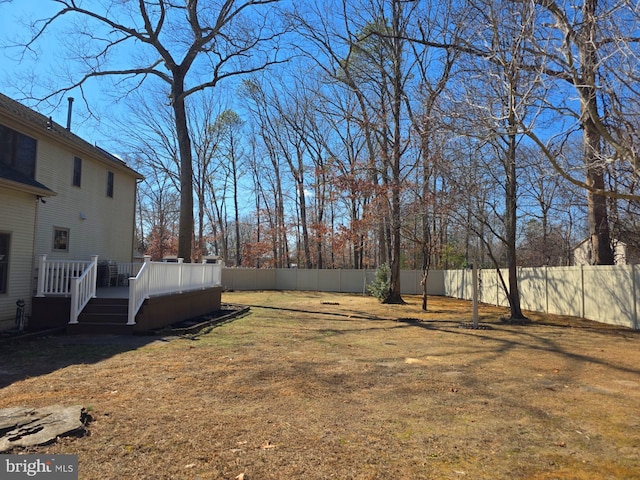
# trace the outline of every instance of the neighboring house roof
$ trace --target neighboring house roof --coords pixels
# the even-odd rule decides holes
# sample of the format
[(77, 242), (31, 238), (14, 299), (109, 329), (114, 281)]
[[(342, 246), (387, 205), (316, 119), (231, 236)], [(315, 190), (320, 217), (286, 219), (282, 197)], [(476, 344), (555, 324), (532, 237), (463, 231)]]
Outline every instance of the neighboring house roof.
[(141, 174), (126, 165), (126, 163), (98, 146), (89, 143), (49, 118), (0, 93), (0, 113), (4, 113), (10, 116), (13, 120), (32, 128), (41, 126), (43, 135), (72, 147), (77, 150), (86, 152), (101, 161), (115, 169), (126, 172), (139, 179), (144, 178)]
[(55, 196), (56, 193), (41, 183), (1, 163), (0, 164), (0, 186), (30, 193), (42, 197)]

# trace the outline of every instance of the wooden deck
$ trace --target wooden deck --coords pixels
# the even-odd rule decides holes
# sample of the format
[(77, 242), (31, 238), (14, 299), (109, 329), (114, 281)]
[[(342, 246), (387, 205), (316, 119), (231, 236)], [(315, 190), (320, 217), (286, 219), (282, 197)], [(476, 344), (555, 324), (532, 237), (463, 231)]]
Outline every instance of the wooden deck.
[(129, 292), (128, 287), (103, 287), (96, 290), (96, 298), (92, 299), (78, 319), (79, 324), (69, 324), (70, 312), (70, 297), (64, 296), (32, 297), (32, 312), (27, 325), (27, 330), (42, 330), (50, 328), (66, 328), (68, 333), (142, 333), (160, 329), (166, 326), (203, 315), (220, 309), (222, 287), (214, 287), (151, 297), (146, 299), (136, 318), (136, 325), (126, 325)]

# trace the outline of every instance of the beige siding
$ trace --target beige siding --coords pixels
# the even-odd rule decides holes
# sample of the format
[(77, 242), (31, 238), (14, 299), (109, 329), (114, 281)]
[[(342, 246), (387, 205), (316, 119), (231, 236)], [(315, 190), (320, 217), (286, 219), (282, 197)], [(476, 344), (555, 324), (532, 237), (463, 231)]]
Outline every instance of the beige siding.
[(33, 232), (36, 208), (37, 208), (36, 199), (34, 195), (0, 187), (0, 232), (11, 234), (10, 246), (8, 292), (0, 295), (0, 330), (13, 327), (16, 309), (16, 300), (25, 299), (27, 314), (30, 310), (30, 302), (32, 286)]
[[(41, 204), (34, 194), (0, 187), (0, 231), (11, 234), (9, 277), (9, 292), (0, 296), (0, 330), (13, 326), (17, 300), (24, 298), (27, 305), (26, 314), (30, 312), (37, 256), (43, 254), (52, 259), (89, 260), (91, 255), (98, 255), (100, 259), (121, 262), (132, 262), (136, 184), (138, 175), (123, 164), (83, 141), (74, 137), (54, 123), (52, 130), (47, 127), (46, 118), (12, 108), (0, 108), (0, 123), (37, 139), (36, 180), (51, 190), (54, 196), (47, 196)], [(64, 252), (53, 250), (54, 226), (69, 230), (69, 250)], [(81, 187), (73, 187), (73, 163), (76, 156), (83, 159)], [(114, 198), (107, 197), (107, 171), (114, 172)], [(24, 190), (30, 191), (34, 186), (25, 186)]]
[[(59, 194), (47, 199), (45, 204), (40, 206), (36, 240), (36, 254), (44, 254), (53, 259), (67, 259), (84, 260), (95, 254), (102, 260), (115, 260), (119, 262), (128, 262), (132, 261), (136, 179), (117, 169), (84, 154), (49, 142), (40, 140), (38, 144), (38, 158), (36, 179)], [(53, 236), (54, 226), (69, 229), (69, 252), (53, 251)], [(81, 187), (72, 186), (74, 156), (82, 157), (82, 168)], [(107, 171), (114, 172), (114, 198), (107, 197)]]

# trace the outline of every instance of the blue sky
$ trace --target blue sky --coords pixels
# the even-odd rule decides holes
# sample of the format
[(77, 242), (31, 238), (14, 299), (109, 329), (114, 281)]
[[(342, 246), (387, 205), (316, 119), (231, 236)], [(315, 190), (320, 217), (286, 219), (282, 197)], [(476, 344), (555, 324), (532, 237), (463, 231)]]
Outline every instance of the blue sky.
[[(66, 71), (74, 68), (73, 64), (65, 60), (75, 45), (69, 45), (78, 35), (64, 35), (66, 16), (55, 22), (56, 29), (49, 31), (36, 45), (37, 50), (31, 52), (15, 46), (26, 41), (31, 37), (28, 23), (50, 17), (60, 9), (60, 5), (50, 0), (0, 0), (0, 80), (0, 92), (23, 103), (44, 115), (51, 116), (55, 122), (66, 126), (69, 95), (74, 97), (72, 131), (91, 143), (95, 143), (118, 155), (118, 144), (114, 139), (120, 134), (123, 127), (121, 120), (127, 115), (128, 110), (114, 88), (114, 78), (88, 81), (83, 87), (82, 92), (78, 89), (57, 97), (51, 102), (36, 103), (28, 97), (43, 97), (58, 88), (72, 84), (65, 75)], [(128, 69), (137, 61), (147, 64), (145, 60), (139, 60), (139, 55), (146, 55), (138, 42), (134, 53), (123, 46), (111, 59)], [(228, 103), (234, 99), (233, 85), (238, 85), (236, 80), (229, 78), (216, 88), (216, 94), (225, 108), (235, 108)], [(158, 56), (154, 51), (147, 51), (154, 60)], [(147, 78), (144, 86), (151, 86)], [(77, 27), (72, 32), (78, 33)], [(75, 69), (76, 78), (79, 70)], [(162, 83), (161, 88), (168, 87)]]
[[(95, 144), (126, 160), (128, 147), (123, 142), (128, 130), (134, 131), (132, 124), (135, 119), (126, 103), (133, 103), (135, 99), (123, 100), (117, 96), (113, 78), (87, 82), (81, 91), (77, 89), (57, 97), (54, 102), (35, 103), (27, 97), (43, 97), (57, 88), (71, 84), (65, 74), (66, 70), (74, 68), (72, 62), (64, 62), (75, 45), (69, 44), (77, 35), (64, 36), (62, 30), (66, 26), (61, 22), (56, 22), (57, 28), (48, 32), (37, 45), (38, 50), (29, 52), (15, 46), (30, 40), (29, 22), (50, 18), (61, 6), (50, 0), (0, 0), (0, 92), (23, 103), (44, 115), (51, 116), (57, 124), (66, 125), (68, 104), (67, 97), (75, 97), (71, 130), (90, 143)], [(215, 97), (223, 108), (239, 108), (232, 103), (236, 96), (234, 88), (238, 80), (231, 77), (215, 88)], [(137, 56), (145, 53), (138, 42), (134, 53), (129, 49), (120, 50), (112, 59), (128, 68), (138, 61), (145, 63)], [(157, 87), (159, 82), (164, 96), (167, 85), (151, 78), (145, 81), (145, 87)], [(253, 204), (252, 194), (246, 193), (240, 198), (245, 204), (240, 208), (248, 208)], [(135, 92), (151, 98), (147, 88)], [(250, 183), (250, 178), (247, 174), (240, 183)], [(156, 58), (157, 54), (151, 50), (151, 57)], [(203, 69), (210, 76), (206, 63)], [(99, 32), (102, 38), (108, 36), (103, 32)], [(36, 90), (32, 90), (34, 84), (40, 85)], [(168, 35), (175, 32), (168, 28)], [(87, 109), (87, 103), (91, 109), (91, 115)], [(137, 2), (131, 2), (135, 8)], [(77, 27), (73, 32), (78, 33)]]
[[(79, 90), (73, 91), (57, 98), (55, 102), (36, 103), (28, 99), (29, 95), (40, 96), (46, 92), (46, 85), (52, 86), (64, 76), (65, 41), (60, 34), (48, 34), (44, 42), (38, 42), (36, 51), (30, 52), (14, 45), (25, 41), (30, 37), (29, 22), (50, 16), (60, 7), (48, 0), (0, 0), (0, 92), (23, 103), (42, 114), (51, 116), (55, 122), (66, 126), (69, 95), (74, 97), (72, 125), (72, 130), (87, 141), (98, 144), (113, 151), (109, 134), (112, 127), (101, 118), (111, 119), (111, 114), (122, 111), (121, 107), (117, 105), (94, 84), (88, 84), (84, 89), (87, 100), (94, 110), (94, 115), (89, 115)], [(44, 86), (37, 90), (31, 90), (34, 83)]]

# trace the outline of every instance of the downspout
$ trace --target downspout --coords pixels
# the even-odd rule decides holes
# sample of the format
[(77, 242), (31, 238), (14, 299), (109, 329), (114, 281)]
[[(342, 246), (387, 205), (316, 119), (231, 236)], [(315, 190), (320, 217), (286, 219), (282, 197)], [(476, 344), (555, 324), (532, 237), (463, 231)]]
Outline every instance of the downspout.
[[(30, 318), (32, 309), (32, 301), (34, 289), (36, 257), (35, 246), (36, 248), (36, 239), (37, 237), (36, 232), (38, 221), (39, 205), (42, 197), (36, 195), (36, 202), (34, 214), (33, 228), (32, 239), (32, 262), (31, 264), (32, 272), (30, 276), (30, 293), (28, 305), (28, 309), (25, 310), (25, 318)], [(42, 273), (38, 271), (38, 276)], [(25, 324), (28, 325), (28, 320)]]
[[(130, 247), (131, 255), (131, 262), (134, 263), (134, 255), (136, 251), (136, 241), (135, 243), (136, 235), (136, 217), (138, 209), (138, 203), (137, 205), (138, 195), (138, 185), (144, 181), (136, 179), (135, 184), (133, 204), (134, 204), (132, 223), (132, 227), (131, 248)], [(145, 252), (139, 252), (144, 255)], [(142, 230), (140, 233), (142, 234)]]

